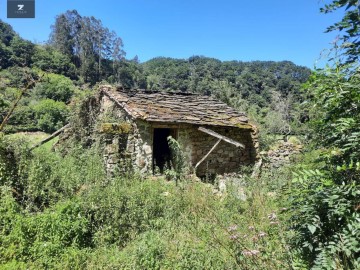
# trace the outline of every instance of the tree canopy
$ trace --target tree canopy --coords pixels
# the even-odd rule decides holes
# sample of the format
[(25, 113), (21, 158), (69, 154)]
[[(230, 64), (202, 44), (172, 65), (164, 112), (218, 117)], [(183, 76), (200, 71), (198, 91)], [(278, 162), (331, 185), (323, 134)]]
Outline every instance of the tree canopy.
[[(117, 63), (123, 60), (125, 56), (122, 39), (116, 35), (115, 31), (110, 31), (107, 27), (103, 26), (102, 21), (93, 17), (82, 16), (75, 10), (70, 10), (57, 16), (50, 35), (49, 44), (63, 54), (69, 57), (78, 70), (79, 75), (83, 78), (84, 82), (94, 83), (108, 77), (110, 73), (118, 73), (118, 68)], [(109, 61), (113, 62), (112, 66)]]

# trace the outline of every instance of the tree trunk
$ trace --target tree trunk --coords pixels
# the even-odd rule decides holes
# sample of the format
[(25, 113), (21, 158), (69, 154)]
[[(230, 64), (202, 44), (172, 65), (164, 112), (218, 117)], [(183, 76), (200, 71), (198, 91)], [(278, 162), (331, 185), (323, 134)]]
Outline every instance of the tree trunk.
[(66, 129), (69, 125), (68, 123), (67, 125), (63, 126), (63, 127), (56, 131), (52, 134), (46, 138), (41, 141), (30, 148), (30, 151), (44, 144), (52, 139), (56, 137)]

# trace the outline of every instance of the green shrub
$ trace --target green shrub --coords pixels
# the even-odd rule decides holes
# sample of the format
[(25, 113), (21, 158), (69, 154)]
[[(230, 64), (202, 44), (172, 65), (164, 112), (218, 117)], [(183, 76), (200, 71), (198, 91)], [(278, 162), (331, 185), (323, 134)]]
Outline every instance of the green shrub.
[(40, 82), (36, 84), (35, 88), (32, 91), (33, 95), (38, 99), (51, 99), (62, 102), (67, 103), (69, 102), (75, 90), (75, 87), (72, 81), (68, 78), (64, 76), (52, 73), (44, 74), (44, 78)]
[(172, 179), (173, 178), (178, 184), (178, 181), (182, 178), (184, 178), (185, 174), (188, 169), (186, 166), (186, 163), (183, 151), (181, 145), (175, 139), (170, 136), (167, 139), (171, 153), (171, 169), (166, 170), (165, 173), (168, 179)]
[(360, 267), (359, 253), (360, 251), (360, 214), (354, 211), (354, 201), (356, 203), (360, 195), (360, 190), (357, 182), (346, 183), (346, 178), (341, 185), (336, 183), (339, 179), (334, 180), (332, 175), (328, 172), (322, 172), (318, 170), (311, 170), (307, 169), (296, 173), (290, 193), (293, 213), (292, 218), (292, 226), (296, 233), (293, 244), (295, 253), (299, 252), (300, 257), (309, 268), (318, 269), (336, 269), (341, 266), (346, 269), (356, 269)]
[(76, 70), (75, 65), (71, 63), (71, 59), (67, 56), (54, 49), (53, 47), (45, 45), (46, 46), (36, 45), (34, 53), (32, 57), (33, 64), (32, 66), (40, 69), (44, 71), (52, 72), (57, 74), (61, 74), (68, 77), (72, 79), (76, 79), (76, 74), (75, 76)]
[(165, 191), (165, 187), (160, 183), (145, 181), (134, 178), (132, 179), (115, 179), (104, 187), (98, 186), (93, 188), (84, 194), (84, 205), (87, 215), (92, 216), (94, 237), (95, 243), (100, 246), (114, 244), (120, 246), (124, 246), (137, 235), (142, 232), (161, 225), (166, 207), (166, 200), (161, 194)]
[(43, 213), (39, 213), (35, 215), (25, 212), (18, 213), (12, 217), (11, 226), (11, 231), (7, 234), (2, 233), (1, 238), (2, 245), (1, 252), (1, 262), (6, 262), (14, 260), (25, 262), (32, 262), (36, 261), (43, 268), (48, 268), (54, 263), (67, 247), (71, 247), (80, 248), (89, 245), (88, 221), (85, 217), (81, 215), (81, 207), (76, 201), (68, 201), (66, 202), (57, 204), (54, 208), (50, 208)]
[(29, 145), (27, 141), (23, 139), (15, 139), (4, 136), (0, 132), (0, 186), (5, 185), (9, 186), (14, 189), (14, 193), (20, 198), (24, 189), (25, 185), (25, 181), (27, 174), (27, 167), (28, 163), (31, 159), (32, 155), (29, 149)]
[(337, 68), (318, 71), (313, 75), (307, 86), (314, 97), (314, 107), (312, 124), (316, 131), (315, 144), (323, 149), (319, 160), (312, 160), (312, 165), (303, 164), (303, 169), (296, 172), (293, 183), (289, 190), (289, 194), (292, 205), (292, 227), (296, 232), (292, 244), (297, 263), (311, 269), (360, 269), (360, 221), (360, 216), (358, 210), (360, 191), (359, 181), (360, 177), (360, 150), (359, 146), (360, 122), (360, 100), (359, 85), (360, 79), (359, 74), (349, 74), (347, 68), (343, 66)]
[(50, 133), (55, 131), (65, 125), (67, 120), (68, 113), (68, 109), (65, 103), (52, 100), (53, 99), (45, 99), (40, 101), (35, 105), (33, 106), (33, 110), (34, 110), (38, 128), (43, 131)]
[(136, 252), (133, 259), (135, 269), (162, 269), (162, 262), (165, 256), (165, 244), (162, 236), (158, 233), (152, 231), (148, 231), (142, 235), (140, 240), (137, 246)]
[(102, 161), (95, 149), (90, 149), (81, 153), (75, 150), (64, 157), (60, 157), (57, 153), (50, 152), (45, 148), (34, 151), (32, 159), (28, 162), (27, 171), (26, 186), (24, 190), (27, 209), (36, 208), (42, 208), (53, 204), (64, 198), (71, 198), (76, 192), (80, 192), (95, 183), (104, 183), (105, 174)]

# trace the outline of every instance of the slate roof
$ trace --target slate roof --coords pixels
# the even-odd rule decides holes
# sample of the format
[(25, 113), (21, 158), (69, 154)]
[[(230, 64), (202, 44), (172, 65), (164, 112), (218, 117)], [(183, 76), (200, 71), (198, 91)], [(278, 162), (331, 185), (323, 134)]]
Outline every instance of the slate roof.
[(129, 90), (119, 89), (109, 86), (101, 86), (99, 90), (122, 108), (135, 119), (140, 119), (151, 122), (174, 123), (182, 123), (202, 125), (217, 126), (239, 127), (240, 128), (250, 129), (253, 127), (248, 122), (247, 116), (243, 113), (237, 111), (226, 104), (208, 96), (203, 96), (194, 94), (178, 92), (164, 92), (141, 90)]

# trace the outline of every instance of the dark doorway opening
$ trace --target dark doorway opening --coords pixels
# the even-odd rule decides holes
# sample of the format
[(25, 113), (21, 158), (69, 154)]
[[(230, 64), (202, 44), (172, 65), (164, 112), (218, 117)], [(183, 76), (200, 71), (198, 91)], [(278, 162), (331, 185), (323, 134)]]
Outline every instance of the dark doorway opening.
[(163, 173), (165, 168), (171, 168), (171, 153), (169, 145), (167, 139), (170, 135), (171, 136), (176, 139), (176, 131), (175, 129), (165, 128), (154, 128), (153, 141), (153, 172), (155, 173), (158, 167), (159, 169), (161, 174)]

